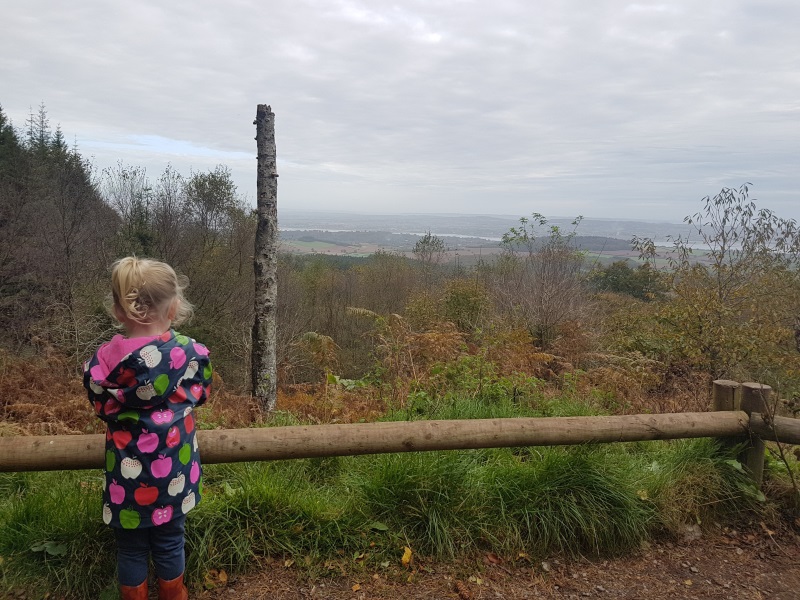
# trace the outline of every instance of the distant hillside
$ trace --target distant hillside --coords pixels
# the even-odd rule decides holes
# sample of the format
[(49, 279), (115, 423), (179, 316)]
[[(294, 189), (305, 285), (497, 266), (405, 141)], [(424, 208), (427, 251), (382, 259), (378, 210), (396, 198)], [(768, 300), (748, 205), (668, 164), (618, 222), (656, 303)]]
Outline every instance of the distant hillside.
[[(519, 217), (503, 215), (421, 214), (369, 215), (350, 213), (323, 212), (279, 211), (279, 225), (284, 231), (293, 229), (335, 232), (339, 231), (382, 232), (386, 234), (423, 234), (428, 231), (440, 237), (453, 236), (497, 241), (512, 227), (519, 226)], [(668, 236), (687, 235), (692, 231), (684, 224), (585, 218), (576, 229), (580, 236), (609, 238), (628, 241), (634, 236), (653, 238), (657, 242), (664, 242)], [(572, 231), (571, 218), (551, 218), (549, 224), (561, 226), (565, 231)]]
[[(342, 248), (351, 248), (351, 252), (358, 252), (359, 248), (367, 252), (380, 248), (400, 252), (411, 252), (422, 235), (406, 233), (394, 233), (386, 231), (332, 231), (312, 230), (280, 230), (280, 238), (290, 251), (305, 251), (328, 252), (331, 245)], [(598, 236), (576, 236), (574, 240), (575, 246), (583, 250), (598, 252), (625, 251), (630, 250), (630, 241)], [(499, 249), (500, 241), (477, 237), (467, 237), (442, 234), (438, 236), (445, 242), (448, 251), (487, 249)]]

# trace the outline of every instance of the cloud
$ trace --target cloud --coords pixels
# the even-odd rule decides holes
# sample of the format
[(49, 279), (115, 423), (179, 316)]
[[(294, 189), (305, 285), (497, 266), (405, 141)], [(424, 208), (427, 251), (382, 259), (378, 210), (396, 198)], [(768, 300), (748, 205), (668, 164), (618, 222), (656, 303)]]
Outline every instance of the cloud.
[(678, 220), (697, 209), (702, 196), (751, 180), (755, 197), (782, 216), (800, 218), (798, 153), (800, 80), (797, 74), (799, 5), (791, 1), (696, 3), (687, 0), (653, 3), (616, 1), (543, 3), (504, 0), (488, 3), (469, 1), (298, 0), (291, 3), (261, 3), (249, 0), (110, 3), (93, 0), (69, 4), (31, 0), (4, 8), (5, 35), (0, 40), (0, 103), (18, 127), (23, 127), (30, 107), (45, 102), (52, 120), (102, 167), (122, 159), (158, 173), (169, 162), (183, 172), (228, 164), (242, 192), (255, 198), (255, 104), (270, 103), (275, 113), (280, 177), (278, 202), (287, 207), (395, 212), (401, 211), (608, 216)]

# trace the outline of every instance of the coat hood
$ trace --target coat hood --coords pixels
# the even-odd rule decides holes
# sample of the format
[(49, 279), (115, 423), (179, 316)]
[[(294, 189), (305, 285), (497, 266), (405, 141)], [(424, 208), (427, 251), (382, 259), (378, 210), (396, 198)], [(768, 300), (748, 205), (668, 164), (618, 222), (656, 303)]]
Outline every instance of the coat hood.
[(186, 336), (171, 330), (148, 341), (142, 346), (122, 356), (116, 363), (106, 361), (111, 357), (119, 356), (125, 343), (132, 341), (119, 337), (102, 346), (91, 360), (85, 364), (84, 385), (97, 394), (108, 393), (119, 402), (129, 407), (146, 408), (163, 403), (174, 394), (186, 394), (180, 385), (183, 380), (192, 380), (201, 367), (208, 368), (208, 349)]

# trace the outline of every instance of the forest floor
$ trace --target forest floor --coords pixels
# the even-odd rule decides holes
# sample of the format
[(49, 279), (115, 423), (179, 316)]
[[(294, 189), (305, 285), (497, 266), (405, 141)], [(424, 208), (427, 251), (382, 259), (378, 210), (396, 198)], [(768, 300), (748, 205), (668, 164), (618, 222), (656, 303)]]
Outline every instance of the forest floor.
[(461, 600), (497, 599), (503, 600), (596, 598), (666, 600), (705, 598), (795, 600), (800, 598), (800, 536), (788, 526), (781, 532), (756, 525), (742, 531), (727, 528), (709, 533), (701, 533), (698, 528), (688, 528), (683, 539), (646, 544), (635, 554), (617, 558), (552, 560), (531, 564), (527, 561), (508, 563), (492, 554), (471, 561), (465, 560), (454, 563), (411, 563), (408, 568), (386, 573), (364, 573), (315, 579), (307, 577), (290, 563), (269, 560), (254, 574), (229, 579), (226, 583), (200, 593), (197, 597), (206, 600), (236, 599), (247, 600), (267, 599), (360, 600), (399, 598), (413, 600), (434, 598)]

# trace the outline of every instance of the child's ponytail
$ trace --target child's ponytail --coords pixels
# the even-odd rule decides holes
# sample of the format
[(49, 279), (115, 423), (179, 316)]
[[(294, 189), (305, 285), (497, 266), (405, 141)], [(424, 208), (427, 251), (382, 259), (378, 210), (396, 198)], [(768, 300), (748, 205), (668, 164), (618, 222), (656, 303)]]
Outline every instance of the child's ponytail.
[(113, 306), (128, 318), (139, 323), (147, 323), (167, 317), (171, 306), (177, 299), (177, 311), (171, 323), (177, 325), (189, 319), (193, 313), (193, 307), (186, 301), (183, 291), (188, 284), (186, 278), (179, 278), (173, 269), (165, 263), (149, 259), (141, 259), (134, 256), (130, 256), (117, 260), (112, 266), (112, 296)]

